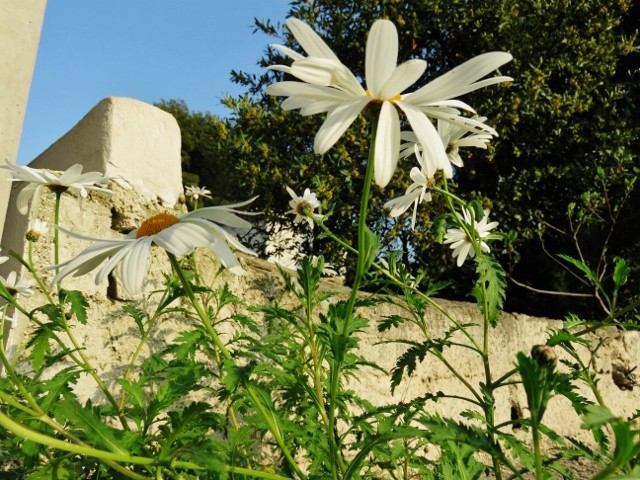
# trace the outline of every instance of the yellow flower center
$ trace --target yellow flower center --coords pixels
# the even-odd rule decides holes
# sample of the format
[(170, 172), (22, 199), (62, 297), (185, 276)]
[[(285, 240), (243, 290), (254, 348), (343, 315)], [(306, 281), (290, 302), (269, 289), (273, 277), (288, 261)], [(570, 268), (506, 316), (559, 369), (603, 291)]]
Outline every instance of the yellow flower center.
[(372, 98), (372, 103), (375, 103), (382, 104), (385, 100), (393, 103), (401, 100), (401, 94), (397, 94), (393, 96), (386, 99), (383, 99), (375, 97), (372, 94), (369, 90), (365, 90), (365, 94), (370, 97)]
[(296, 206), (295, 210), (296, 214), (303, 216), (310, 216), (314, 213), (314, 208), (312, 204), (305, 200), (301, 200)]
[(167, 228), (175, 224), (180, 222), (180, 219), (174, 215), (165, 213), (160, 213), (149, 218), (144, 221), (137, 230), (136, 237), (137, 238), (154, 235)]

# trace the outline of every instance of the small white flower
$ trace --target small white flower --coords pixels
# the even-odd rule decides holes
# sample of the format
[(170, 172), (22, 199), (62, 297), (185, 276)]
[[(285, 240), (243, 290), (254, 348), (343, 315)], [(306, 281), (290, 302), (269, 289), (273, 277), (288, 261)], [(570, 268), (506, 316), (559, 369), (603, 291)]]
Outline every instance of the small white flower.
[(6, 279), (0, 275), (0, 281), (7, 290), (13, 296), (21, 295), (27, 297), (32, 296), (34, 293), (32, 289), (34, 282), (30, 280), (21, 279), (17, 281), (17, 273), (13, 271), (9, 273)]
[(378, 20), (372, 25), (367, 39), (365, 65), (366, 89), (362, 87), (355, 75), (345, 66), (318, 35), (302, 21), (290, 17), (286, 24), (308, 56), (302, 55), (289, 48), (278, 45), (273, 46), (294, 60), (291, 66), (277, 65), (268, 68), (290, 74), (302, 81), (283, 81), (268, 86), (266, 92), (272, 95), (288, 97), (281, 106), (286, 110), (300, 109), (302, 115), (327, 113), (327, 117), (314, 138), (314, 151), (321, 155), (331, 148), (365, 108), (370, 104), (379, 105), (379, 113), (375, 147), (374, 180), (383, 189), (393, 176), (399, 157), (400, 137), (400, 118), (398, 112), (402, 112), (425, 150), (447, 177), (452, 177), (452, 169), (435, 127), (429, 118), (446, 120), (470, 131), (495, 132), (492, 128), (478, 121), (460, 116), (460, 110), (474, 112), (470, 106), (454, 98), (493, 84), (513, 80), (507, 77), (482, 78), (513, 58), (510, 54), (503, 52), (489, 52), (471, 59), (412, 93), (402, 93), (421, 78), (426, 68), (425, 60), (411, 59), (397, 66), (399, 40), (396, 28), (389, 20)]
[(474, 245), (478, 244), (482, 252), (488, 253), (490, 250), (489, 246), (482, 240), (490, 235), (490, 231), (498, 226), (498, 222), (488, 222), (488, 217), (489, 211), (485, 210), (482, 219), (478, 222), (475, 221), (472, 211), (463, 207), (462, 210), (462, 215), (456, 213), (458, 220), (463, 223), (468, 231), (472, 232), (474, 238), (470, 238), (467, 232), (464, 228), (450, 228), (444, 236), (444, 244), (450, 244), (450, 248), (453, 249), (453, 258), (457, 258), (457, 265), (461, 267), (467, 257), (472, 258), (476, 255)]
[(246, 229), (252, 225), (235, 214), (253, 215), (257, 214), (236, 209), (252, 202), (255, 198), (245, 202), (229, 205), (208, 207), (177, 215), (163, 213), (150, 217), (124, 238), (112, 239), (98, 239), (70, 232), (59, 228), (66, 233), (77, 238), (97, 242), (81, 252), (73, 259), (51, 267), (61, 269), (53, 281), (54, 285), (60, 282), (68, 275), (81, 276), (95, 269), (106, 260), (106, 264), (99, 270), (95, 278), (96, 284), (100, 284), (117, 265), (121, 265), (121, 275), (124, 288), (132, 295), (141, 292), (146, 270), (148, 256), (152, 245), (156, 245), (168, 252), (177, 256), (186, 256), (199, 247), (209, 248), (219, 259), (221, 264), (238, 275), (244, 272), (231, 248), (253, 255), (256, 254), (245, 247), (224, 228), (226, 227)]
[(287, 191), (292, 199), (289, 203), (291, 210), (287, 211), (286, 214), (295, 214), (294, 223), (299, 223), (305, 220), (312, 229), (313, 225), (313, 220), (316, 219), (321, 220), (324, 215), (315, 214), (313, 211), (321, 205), (317, 198), (315, 193), (313, 193), (307, 188), (304, 192), (303, 196), (299, 197), (291, 188), (286, 187)]
[[(338, 275), (337, 271), (332, 267), (332, 265), (323, 261), (323, 266), (321, 274), (327, 276), (333, 277)], [(320, 257), (314, 255), (310, 258), (310, 262), (313, 267), (317, 269), (320, 258)]]
[(413, 143), (414, 153), (415, 154), (421, 168), (413, 167), (410, 173), (410, 178), (414, 181), (407, 189), (404, 195), (391, 200), (385, 203), (385, 207), (390, 209), (389, 217), (397, 217), (406, 211), (412, 204), (414, 205), (412, 217), (411, 228), (415, 228), (415, 224), (418, 205), (424, 201), (430, 202), (432, 198), (429, 188), (433, 185), (436, 170), (435, 165), (427, 160), (419, 149), (418, 144)]
[(0, 264), (2, 264), (8, 261), (9, 259), (9, 257), (0, 255)]
[(30, 220), (28, 229), (26, 235), (27, 240), (36, 242), (40, 237), (48, 232), (49, 228), (47, 222), (39, 219)]
[(204, 187), (194, 186), (196, 185), (191, 185), (186, 187), (185, 197), (193, 199), (192, 200), (197, 203), (200, 198), (207, 198), (211, 199), (211, 191)]
[(108, 177), (99, 172), (89, 172), (82, 174), (83, 165), (77, 164), (70, 167), (65, 171), (60, 174), (55, 173), (51, 171), (42, 169), (36, 169), (26, 166), (18, 166), (7, 162), (0, 167), (10, 171), (13, 177), (13, 181), (22, 181), (30, 183), (22, 189), (19, 194), (16, 202), (18, 210), (22, 214), (26, 214), (28, 209), (29, 202), (38, 187), (42, 185), (54, 190), (71, 190), (79, 195), (80, 200), (88, 196), (88, 191), (98, 191), (110, 194), (112, 191), (102, 186), (112, 177)]

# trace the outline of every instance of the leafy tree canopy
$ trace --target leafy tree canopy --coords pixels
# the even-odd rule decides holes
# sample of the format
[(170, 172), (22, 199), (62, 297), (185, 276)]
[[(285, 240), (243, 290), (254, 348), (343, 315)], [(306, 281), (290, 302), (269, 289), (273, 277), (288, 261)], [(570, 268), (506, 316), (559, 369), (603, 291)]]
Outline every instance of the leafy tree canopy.
[[(390, 18), (398, 28), (401, 43), (399, 61), (421, 57), (429, 62), (423, 84), (477, 54), (495, 50), (509, 51), (515, 59), (499, 72), (514, 78), (514, 83), (489, 87), (464, 98), (501, 134), (486, 151), (474, 150), (465, 154), (465, 166), (456, 173), (454, 188), (461, 196), (480, 200), (507, 235), (498, 255), (511, 277), (506, 309), (559, 317), (569, 309), (586, 315), (603, 307), (591, 285), (582, 283), (571, 264), (556, 255), (560, 253), (583, 259), (603, 282), (609, 281), (615, 256), (627, 258), (631, 271), (621, 301), (630, 302), (640, 289), (639, 259), (640, 229), (634, 228), (640, 196), (634, 182), (639, 173), (640, 137), (640, 56), (638, 49), (640, 2), (629, 0), (519, 0), (436, 0), (410, 1), (292, 0), (289, 14), (308, 22), (351, 70), (363, 77), (366, 32), (377, 18)], [(231, 79), (247, 88), (246, 96), (224, 100), (232, 113), (227, 119), (190, 111), (183, 102), (171, 100), (159, 104), (177, 117), (183, 132), (184, 169), (224, 200), (239, 200), (258, 193), (268, 235), (275, 225), (293, 228), (283, 214), (288, 208), (287, 185), (299, 192), (310, 187), (330, 212), (327, 222), (331, 229), (353, 243), (357, 210), (368, 149), (368, 122), (360, 117), (338, 143), (324, 156), (313, 154), (312, 142), (323, 116), (306, 117), (280, 109), (280, 100), (264, 94), (265, 86), (279, 79), (282, 73), (265, 71), (258, 75), (233, 71)], [(417, 227), (412, 230), (406, 217), (390, 221), (381, 205), (389, 199), (402, 194), (408, 185), (412, 161), (404, 161), (386, 190), (374, 189), (371, 226), (390, 239), (385, 248), (402, 252), (403, 259), (415, 271), (424, 270), (428, 281), (454, 279), (448, 295), (459, 298), (469, 290), (470, 271), (456, 267), (447, 248), (439, 243), (440, 230), (431, 222), (441, 207), (439, 199), (419, 207)], [(349, 259), (320, 238), (307, 236), (307, 253), (323, 253), (333, 265), (350, 268)], [(299, 49), (282, 24), (256, 20), (256, 28), (274, 36), (274, 41)], [(278, 52), (268, 49), (259, 66), (288, 63)], [(552, 296), (537, 291), (570, 292), (581, 296)], [(305, 223), (297, 231), (309, 234)]]

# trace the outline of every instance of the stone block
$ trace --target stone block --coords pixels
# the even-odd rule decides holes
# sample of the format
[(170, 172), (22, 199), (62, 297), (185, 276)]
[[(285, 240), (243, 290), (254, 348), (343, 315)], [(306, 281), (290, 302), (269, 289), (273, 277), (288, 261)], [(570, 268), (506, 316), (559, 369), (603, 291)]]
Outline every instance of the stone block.
[(102, 100), (79, 121), (73, 128), (30, 163), (30, 167), (63, 170), (78, 162), (84, 166), (84, 171), (98, 171), (119, 179), (123, 185), (128, 185), (144, 197), (167, 206), (174, 206), (183, 190), (181, 174), (181, 139), (179, 126), (172, 115), (152, 105), (131, 98), (109, 97)]

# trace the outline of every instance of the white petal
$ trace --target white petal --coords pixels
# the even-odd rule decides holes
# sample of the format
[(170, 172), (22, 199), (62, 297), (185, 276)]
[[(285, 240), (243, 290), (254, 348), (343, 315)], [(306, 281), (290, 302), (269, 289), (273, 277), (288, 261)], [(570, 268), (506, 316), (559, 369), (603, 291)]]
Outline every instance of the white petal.
[(398, 39), (396, 27), (393, 23), (387, 20), (377, 20), (371, 28), (367, 39), (365, 67), (366, 71), (366, 81), (367, 87), (373, 96), (377, 98), (382, 86), (392, 74), (397, 64), (398, 44)]
[(124, 258), (120, 267), (121, 278), (126, 291), (131, 294), (136, 294), (141, 291), (147, 268), (147, 261), (151, 246), (151, 237), (145, 237), (144, 241), (139, 241), (134, 243), (128, 253)]
[(323, 124), (316, 134), (314, 141), (314, 150), (316, 154), (322, 154), (329, 150), (339, 139), (357, 117), (365, 106), (370, 102), (370, 98), (366, 96), (362, 96), (354, 99), (337, 107), (328, 114)]
[(495, 77), (499, 80), (488, 79), (489, 83), (485, 80), (474, 85), (475, 82), (512, 59), (511, 54), (504, 52), (489, 52), (475, 57), (452, 69), (411, 94), (407, 101), (414, 103), (426, 103), (456, 97), (490, 84), (511, 80), (510, 77)]
[(384, 83), (380, 88), (380, 99), (388, 99), (403, 92), (407, 88), (415, 83), (423, 74), (426, 69), (427, 63), (423, 60), (414, 59), (407, 61), (395, 68), (391, 76)]
[(16, 200), (16, 206), (19, 212), (24, 215), (28, 212), (29, 203), (39, 184), (35, 183), (30, 183), (25, 186), (20, 192)]
[(453, 170), (446, 154), (446, 151), (436, 128), (423, 112), (412, 105), (401, 102), (395, 103), (404, 111), (414, 132), (419, 140), (423, 150), (425, 161), (431, 161), (436, 169), (442, 169), (447, 178), (451, 178), (453, 174)]
[(382, 105), (378, 122), (375, 145), (374, 170), (374, 177), (375, 183), (383, 189), (390, 181), (396, 168), (399, 156), (400, 138), (400, 126), (398, 114), (394, 106), (391, 102), (385, 101)]
[(322, 57), (337, 60), (338, 62), (338, 58), (319, 35), (310, 27), (305, 23), (295, 18), (289, 18), (286, 22), (287, 26), (290, 30), (298, 42), (309, 56)]
[(206, 220), (194, 218), (193, 219), (185, 220), (166, 229), (161, 231), (152, 237), (156, 244), (167, 251), (178, 256), (184, 256), (192, 253), (195, 248), (208, 245), (212, 240), (213, 234), (209, 232), (207, 224), (214, 225)]
[(83, 168), (81, 164), (74, 164), (61, 174), (59, 181), (61, 185), (69, 186), (70, 185), (77, 180), (77, 179), (81, 174)]

